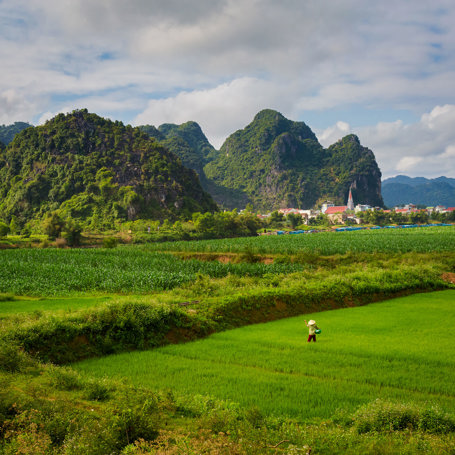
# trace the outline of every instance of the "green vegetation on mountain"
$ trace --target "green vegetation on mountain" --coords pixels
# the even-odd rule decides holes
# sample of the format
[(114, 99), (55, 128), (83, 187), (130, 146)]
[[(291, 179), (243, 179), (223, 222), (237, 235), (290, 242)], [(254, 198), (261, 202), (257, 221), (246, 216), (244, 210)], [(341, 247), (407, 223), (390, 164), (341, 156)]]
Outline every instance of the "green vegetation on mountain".
[(145, 125), (138, 127), (152, 137), (163, 143), (169, 150), (181, 158), (183, 165), (195, 170), (198, 174), (202, 184), (205, 179), (203, 168), (217, 153), (215, 149), (209, 142), (198, 124), (194, 121), (190, 121), (180, 125), (167, 123), (160, 125), (158, 129), (151, 125)]
[[(268, 211), (284, 207), (310, 208), (325, 199), (330, 199), (339, 204), (345, 203), (351, 184), (355, 202), (373, 205), (383, 205), (380, 190), (380, 172), (372, 152), (361, 145), (357, 137), (353, 135), (347, 136), (327, 149), (322, 148), (312, 130), (304, 123), (288, 120), (278, 112), (271, 110), (263, 110), (256, 115), (252, 123), (231, 135), (222, 146), (220, 152), (204, 169), (207, 177), (217, 185), (242, 194), (244, 203), (251, 202), (255, 208)], [(216, 201), (224, 206), (232, 207), (232, 200), (224, 194), (213, 194)]]
[(217, 207), (210, 196), (202, 190), (195, 172), (184, 167), (174, 154), (139, 129), (102, 118), (85, 110), (79, 110), (67, 115), (60, 114), (42, 126), (29, 128), (19, 133), (0, 155), (0, 219), (9, 222), (14, 217), (19, 227), (28, 222), (39, 222), (51, 212), (58, 211), (60, 217), (73, 219), (87, 227), (96, 229), (113, 227), (115, 222), (138, 219), (176, 219), (181, 216), (190, 218), (193, 212), (215, 211)]
[[(23, 130), (27, 128), (32, 126), (31, 124), (23, 122), (15, 122), (14, 124), (8, 125), (0, 125), (0, 140), (3, 144), (8, 145), (14, 139), (15, 135), (19, 133)], [(0, 148), (1, 150), (1, 145)]]
[(345, 204), (351, 184), (355, 202), (378, 206), (383, 205), (380, 189), (380, 171), (371, 150), (361, 146), (357, 136), (349, 135), (327, 149), (320, 145), (315, 135), (305, 123), (291, 121), (276, 111), (268, 109), (258, 113), (251, 124), (229, 136), (218, 152), (209, 143), (196, 122), (190, 122), (180, 125), (164, 124), (157, 128), (149, 125), (141, 126), (142, 130), (162, 143), (182, 159), (183, 164), (197, 172), (204, 189), (210, 193), (217, 203), (226, 208), (243, 208), (251, 202), (256, 210), (269, 211), (285, 207), (311, 208), (327, 198), (340, 205)]
[(411, 203), (419, 205), (430, 206), (442, 205), (447, 207), (450, 206), (455, 206), (455, 178), (440, 177), (433, 179), (428, 179), (421, 177), (412, 178), (400, 175), (393, 178), (386, 179), (382, 183), (382, 192), (385, 204), (390, 207), (398, 205), (402, 205)]

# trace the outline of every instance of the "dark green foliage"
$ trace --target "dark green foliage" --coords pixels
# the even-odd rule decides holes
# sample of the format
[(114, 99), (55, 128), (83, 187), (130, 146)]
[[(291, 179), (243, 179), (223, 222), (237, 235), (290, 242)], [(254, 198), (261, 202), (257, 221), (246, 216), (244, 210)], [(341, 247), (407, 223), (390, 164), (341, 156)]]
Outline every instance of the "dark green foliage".
[[(23, 122), (15, 122), (14, 124), (8, 125), (0, 125), (0, 142), (7, 145), (14, 139), (15, 135), (19, 133), (23, 130), (27, 128), (32, 126), (31, 124)], [(1, 145), (0, 148), (1, 150)]]
[(33, 364), (33, 363), (29, 356), (22, 351), (19, 346), (14, 343), (0, 340), (0, 371), (9, 372), (20, 372)]
[[(103, 355), (135, 349), (145, 349), (168, 343), (166, 336), (170, 330), (180, 327), (191, 328), (192, 337), (204, 336), (212, 330), (212, 323), (205, 321), (198, 316), (192, 316), (177, 308), (157, 307), (144, 304), (117, 304), (99, 310), (93, 309), (82, 315), (65, 318), (55, 318), (37, 321), (28, 328), (23, 328), (10, 333), (8, 342), (16, 340), (26, 350), (43, 360), (58, 363), (64, 363), (88, 357)], [(57, 387), (67, 390), (83, 387), (80, 380), (71, 370), (56, 370), (54, 377), (54, 383)]]
[[(325, 199), (330, 199), (340, 205), (346, 202), (350, 186), (352, 185), (354, 202), (374, 205), (383, 205), (380, 190), (380, 172), (372, 152), (361, 146), (356, 136), (347, 136), (327, 149), (323, 149), (313, 132), (302, 122), (292, 122), (274, 110), (264, 110), (257, 114), (252, 123), (231, 135), (222, 146), (218, 155), (204, 167), (206, 176), (216, 185), (240, 192), (244, 195), (244, 204), (251, 201), (256, 209), (268, 211), (284, 207), (309, 208)], [(227, 194), (212, 193), (217, 201), (231, 208), (234, 202)]]
[(67, 115), (60, 114), (42, 126), (29, 128), (21, 132), (0, 155), (0, 216), (8, 222), (14, 215), (20, 228), (28, 221), (41, 219), (45, 213), (58, 211), (63, 219), (70, 217), (83, 224), (86, 228), (97, 229), (112, 228), (116, 220), (122, 221), (143, 218), (153, 219), (176, 218), (180, 216), (190, 217), (194, 211), (216, 210), (216, 205), (207, 193), (202, 190), (194, 171), (184, 168), (176, 156), (139, 129), (102, 118), (85, 110), (79, 110)]
[(48, 214), (48, 215), (43, 222), (43, 229), (45, 234), (49, 236), (49, 238), (54, 239), (60, 236), (65, 224), (58, 213), (59, 212), (53, 212)]
[(440, 409), (434, 407), (432, 408), (422, 409), (414, 405), (401, 404), (383, 401), (379, 399), (362, 407), (354, 414), (353, 421), (353, 425), (359, 433), (376, 432), (399, 431), (414, 429), (415, 430), (419, 429), (429, 433), (437, 434), (448, 433), (455, 431), (455, 420)]
[(0, 238), (1, 238), (7, 235), (10, 231), (10, 226), (5, 223), (1, 221), (0, 222)]
[(112, 237), (106, 237), (104, 238), (103, 239), (103, 247), (106, 248), (116, 248), (118, 245), (118, 241), (116, 238)]
[(182, 164), (187, 167), (194, 170), (198, 173), (203, 188), (211, 194), (216, 194), (216, 189), (213, 182), (209, 182), (204, 171), (204, 166), (216, 156), (217, 152), (209, 142), (199, 126), (196, 122), (190, 121), (180, 125), (170, 124), (162, 124), (158, 129), (151, 125), (139, 126), (140, 129), (159, 141), (182, 160)]
[[(40, 369), (38, 374), (47, 379), (50, 375), (51, 381), (44, 392), (37, 384), (18, 387), (7, 382), (0, 390), (0, 453), (5, 454), (73, 454), (99, 455), (124, 453), (124, 448), (140, 439), (152, 441), (157, 437), (161, 422), (162, 411), (157, 405), (157, 400), (152, 392), (123, 387), (111, 402), (106, 394), (101, 403), (87, 407), (85, 402), (80, 399), (79, 390), (72, 389), (61, 392), (61, 388), (55, 388), (52, 379), (56, 369)], [(84, 392), (88, 393), (91, 386), (103, 387), (103, 381), (95, 380), (85, 381)], [(18, 381), (17, 376), (9, 380)], [(33, 382), (33, 377), (27, 378)]]

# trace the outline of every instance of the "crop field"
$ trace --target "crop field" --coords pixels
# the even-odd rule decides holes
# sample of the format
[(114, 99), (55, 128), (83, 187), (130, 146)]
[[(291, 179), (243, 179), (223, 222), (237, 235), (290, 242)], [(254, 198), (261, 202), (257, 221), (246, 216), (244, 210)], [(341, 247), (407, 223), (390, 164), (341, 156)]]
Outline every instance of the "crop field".
[[(334, 310), (250, 326), (213, 335), (206, 339), (181, 345), (171, 345), (150, 351), (134, 352), (83, 361), (72, 365), (77, 369), (99, 377), (127, 377), (136, 385), (184, 394), (209, 396), (232, 401), (244, 406), (256, 406), (269, 415), (291, 416), (302, 421), (310, 421), (314, 418), (327, 418), (342, 410), (350, 413), (360, 405), (381, 398), (395, 401), (439, 406), (449, 412), (455, 412), (455, 313), (453, 309), (455, 290), (442, 291), (399, 298), (362, 307)], [(306, 343), (308, 331), (304, 324), (304, 318), (316, 320), (322, 331), (316, 343)]]
[(46, 296), (63, 296), (68, 294), (85, 292), (142, 293), (171, 289), (195, 279), (199, 272), (212, 278), (226, 277), (228, 274), (240, 276), (262, 276), (267, 273), (278, 274), (302, 270), (303, 266), (299, 264), (269, 264), (257, 263), (223, 264), (217, 261), (209, 262), (194, 260), (181, 260), (169, 254), (153, 253), (126, 246), (118, 249), (73, 249), (69, 250), (47, 249), (28, 249), (6, 250), (0, 252), (0, 292), (21, 295)]
[(455, 226), (447, 226), (443, 227), (430, 227), (407, 229), (393, 229), (367, 230), (348, 232), (327, 232), (291, 235), (277, 235), (229, 239), (181, 242), (171, 242), (142, 246), (137, 248), (155, 251), (182, 251), (205, 252), (242, 252), (246, 250), (259, 254), (295, 254), (303, 250), (315, 251), (323, 255), (344, 254), (349, 251), (354, 252), (375, 252), (398, 253), (414, 252), (423, 253), (434, 251), (441, 252), (454, 251), (455, 239)]
[(277, 261), (267, 264), (261, 262), (221, 263), (217, 261), (182, 260), (163, 251), (268, 254), (279, 256), (304, 254), (323, 255), (366, 253), (380, 252), (393, 254), (408, 252), (422, 253), (429, 252), (453, 252), (455, 243), (455, 227), (425, 228), (289, 235), (190, 242), (177, 242), (148, 245), (126, 245), (113, 249), (13, 249), (0, 251), (0, 293), (35, 296), (69, 296), (74, 294), (97, 293), (141, 294), (172, 289), (194, 281), (200, 273), (210, 278), (221, 278), (229, 275), (259, 277), (292, 273), (308, 268), (305, 264), (287, 261)]

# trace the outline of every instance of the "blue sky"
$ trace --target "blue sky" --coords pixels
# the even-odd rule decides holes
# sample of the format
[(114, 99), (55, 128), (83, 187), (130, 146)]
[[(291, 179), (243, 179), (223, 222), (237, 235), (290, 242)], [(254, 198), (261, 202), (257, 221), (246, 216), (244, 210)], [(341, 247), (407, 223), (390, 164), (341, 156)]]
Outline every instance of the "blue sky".
[(383, 0), (379, 2), (364, 0), (196, 0), (190, 1), (176, 0), (0, 0), (0, 53), (3, 63), (0, 75), (0, 125), (24, 120), (38, 125), (58, 113), (84, 107), (103, 116), (135, 125), (197, 121), (214, 146), (219, 147), (228, 135), (248, 124), (260, 109), (273, 108), (292, 120), (305, 121), (326, 147), (350, 132), (357, 134), (363, 145), (373, 150), (385, 178), (399, 174), (430, 177), (455, 177), (455, 7), (453, 0)]

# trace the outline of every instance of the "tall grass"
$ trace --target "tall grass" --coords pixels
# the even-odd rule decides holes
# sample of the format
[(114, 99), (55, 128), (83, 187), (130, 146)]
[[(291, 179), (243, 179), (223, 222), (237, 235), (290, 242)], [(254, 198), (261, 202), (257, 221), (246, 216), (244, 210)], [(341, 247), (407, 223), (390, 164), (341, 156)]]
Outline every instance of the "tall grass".
[(360, 405), (379, 398), (420, 403), (435, 403), (452, 412), (455, 410), (454, 353), (455, 337), (454, 290), (428, 294), (419, 294), (363, 307), (337, 310), (305, 315), (305, 319), (314, 318), (323, 330), (316, 343), (307, 344), (307, 330), (303, 322), (304, 317), (297, 317), (216, 334), (207, 339), (182, 345), (171, 345), (151, 351), (123, 354), (85, 361), (74, 365), (77, 369), (87, 371), (96, 376), (127, 376), (137, 385), (161, 389), (171, 389), (181, 393), (209, 395), (238, 402), (246, 406), (256, 405), (266, 413), (291, 416), (307, 421), (317, 417), (330, 417), (338, 408), (351, 412)]

